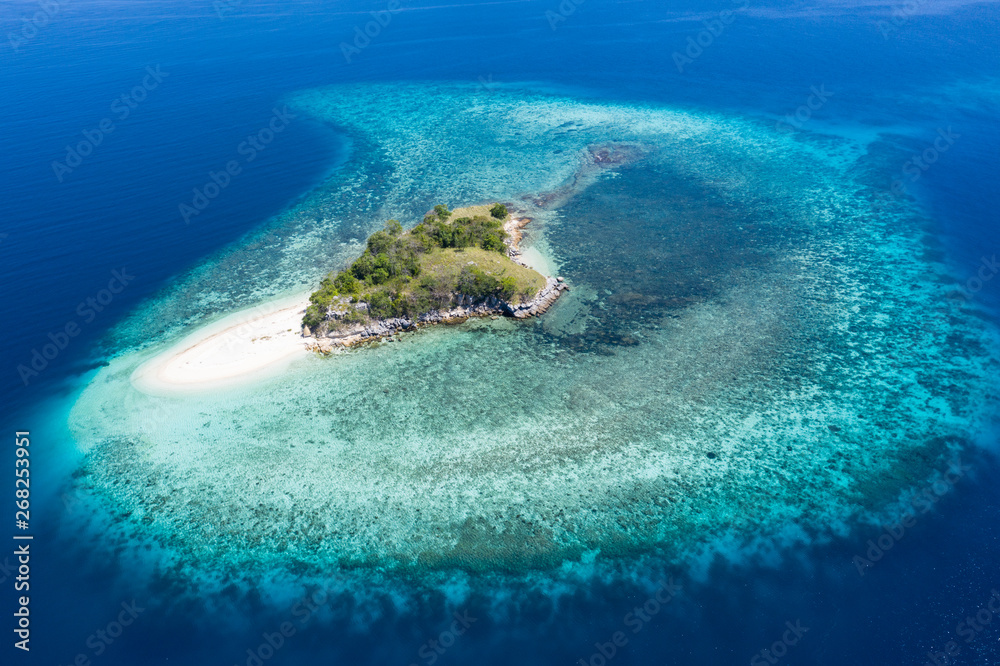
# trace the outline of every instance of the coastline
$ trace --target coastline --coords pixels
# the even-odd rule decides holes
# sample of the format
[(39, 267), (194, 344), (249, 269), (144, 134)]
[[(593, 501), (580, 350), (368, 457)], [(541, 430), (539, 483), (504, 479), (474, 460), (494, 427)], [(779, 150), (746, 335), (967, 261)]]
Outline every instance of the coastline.
[(607, 142), (589, 146), (576, 173), (564, 184), (552, 191), (521, 198), (519, 211), (510, 215), (503, 227), (508, 235), (506, 256), (519, 265), (535, 271), (545, 278), (545, 285), (530, 301), (516, 305), (494, 298), (477, 304), (460, 297), (455, 307), (425, 313), (414, 320), (403, 318), (375, 321), (317, 336), (301, 323), (311, 294), (300, 294), (232, 314), (215, 323), (198, 329), (142, 364), (131, 376), (132, 385), (146, 394), (164, 394), (208, 390), (270, 375), (280, 370), (291, 361), (313, 353), (328, 354), (335, 350), (387, 337), (425, 325), (440, 323), (458, 323), (472, 317), (508, 317), (523, 319), (543, 314), (569, 286), (560, 278), (550, 274), (558, 271), (550, 260), (533, 248), (523, 252), (520, 247), (524, 229), (532, 220), (532, 212), (557, 208), (574, 194), (586, 188), (605, 170), (643, 159), (649, 150), (639, 143)]
[[(309, 302), (309, 293), (288, 297), (229, 315), (218, 321), (198, 329), (140, 365), (131, 376), (131, 383), (141, 392), (154, 395), (209, 390), (272, 375), (294, 360), (308, 356), (312, 352), (329, 353), (337, 347), (347, 347), (431, 324), (459, 322), (471, 317), (504, 316), (522, 319), (543, 314), (568, 287), (561, 278), (546, 276), (545, 286), (529, 301), (515, 305), (493, 298), (481, 303), (472, 303), (461, 297), (454, 308), (426, 313), (414, 320), (400, 318), (376, 321), (317, 337), (302, 326), (302, 319)], [(523, 229), (532, 219), (512, 217), (504, 226), (510, 236), (507, 255), (519, 265), (538, 270), (523, 259), (519, 247)]]

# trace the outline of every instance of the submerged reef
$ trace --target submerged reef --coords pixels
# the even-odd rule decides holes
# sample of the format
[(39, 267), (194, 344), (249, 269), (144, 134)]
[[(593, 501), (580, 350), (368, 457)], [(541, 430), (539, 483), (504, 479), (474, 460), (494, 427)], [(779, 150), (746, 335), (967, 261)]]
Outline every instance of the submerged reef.
[[(770, 121), (660, 106), (586, 101), (549, 89), (499, 86), (487, 93), (453, 82), (338, 86), (297, 93), (288, 104), (350, 137), (353, 157), (330, 180), (258, 233), (214, 258), (124, 320), (108, 337), (116, 352), (79, 395), (69, 421), (82, 458), (71, 492), (92, 508), (94, 535), (77, 535), (80, 543), (138, 557), (163, 576), (204, 586), (282, 575), (303, 582), (352, 575), (360, 590), (417, 575), (428, 584), (453, 573), (548, 582), (584, 570), (596, 576), (653, 561), (670, 564), (711, 543), (800, 545), (841, 534), (885, 510), (970, 448), (991, 421), (1000, 367), (995, 329), (970, 300), (956, 299), (953, 271), (928, 252), (928, 219), (912, 200), (891, 195), (887, 178), (905, 158), (889, 141), (777, 132)], [(563, 276), (571, 286), (542, 318), (471, 318), (453, 327), (427, 326), (395, 343), (339, 352), (337, 364), (306, 354), (275, 379), (196, 396), (144, 395), (129, 382), (136, 367), (190, 326), (273, 297), (312, 289), (333, 265), (349, 266), (390, 216), (416, 227), (435, 202), (498, 201), (532, 219), (519, 248), (543, 274)]]

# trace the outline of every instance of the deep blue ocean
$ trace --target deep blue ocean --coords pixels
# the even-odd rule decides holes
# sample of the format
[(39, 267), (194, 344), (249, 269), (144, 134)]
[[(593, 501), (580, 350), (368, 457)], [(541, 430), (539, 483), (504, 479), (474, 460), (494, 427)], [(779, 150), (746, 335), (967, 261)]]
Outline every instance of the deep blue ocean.
[[(157, 605), (97, 655), (87, 640), (135, 596), (114, 557), (68, 558), (47, 539), (63, 506), (53, 485), (72, 465), (53, 453), (71, 435), (52, 413), (103, 360), (107, 332), (126, 314), (335, 175), (351, 150), (347, 137), (306, 117), (297, 118), (240, 171), (202, 213), (186, 221), (178, 207), (240, 153), (246, 137), (268, 124), (285, 94), (336, 83), (440, 80), (470, 83), (541, 82), (577, 89), (591, 99), (658, 104), (749, 116), (773, 123), (797, 111), (817, 89), (831, 92), (802, 124), (802, 131), (896, 133), (903, 126), (916, 154), (947, 130), (959, 137), (905, 189), (923, 205), (959, 282), (993, 324), (1000, 324), (1000, 279), (991, 272), (1000, 242), (1000, 3), (770, 2), (550, 0), (402, 2), (380, 34), (348, 60), (342, 48), (385, 2), (356, 0), (274, 3), (252, 0), (185, 2), (56, 0), (0, 4), (0, 90), (4, 142), (0, 152), (2, 309), (4, 478), (13, 470), (13, 432), (32, 430), (34, 476), (31, 653), (13, 648), (14, 570), (0, 570), (3, 664), (69, 664), (81, 652), (97, 664), (240, 664), (284, 618), (249, 602), (243, 615), (206, 624), (202, 609)], [(852, 560), (879, 531), (865, 532), (791, 556), (777, 568), (764, 563), (714, 568), (707, 582), (685, 586), (683, 612), (657, 613), (611, 657), (596, 657), (640, 600), (611, 587), (581, 591), (562, 608), (526, 608), (517, 619), (482, 618), (434, 662), (441, 664), (887, 664), (1000, 664), (1000, 617), (993, 616), (969, 641), (955, 635), (957, 624), (984, 607), (1000, 584), (1000, 466), (986, 453), (973, 471), (862, 577)], [(337, 633), (310, 624), (264, 664), (430, 664), (419, 648), (448, 627), (389, 618), (361, 631)], [(720, 10), (741, 10), (697, 57), (678, 68), (677, 56)], [(69, 323), (80, 330), (36, 375), (19, 371)], [(13, 505), (4, 482), (1, 564), (13, 563)], [(787, 634), (788, 623), (809, 628), (781, 656), (760, 653)], [(107, 304), (90, 305), (117, 272), (133, 278)], [(927, 661), (953, 639), (962, 647), (956, 656)], [(78, 159), (66, 153), (86, 139), (95, 145)], [(411, 661), (394, 661), (401, 644)]]

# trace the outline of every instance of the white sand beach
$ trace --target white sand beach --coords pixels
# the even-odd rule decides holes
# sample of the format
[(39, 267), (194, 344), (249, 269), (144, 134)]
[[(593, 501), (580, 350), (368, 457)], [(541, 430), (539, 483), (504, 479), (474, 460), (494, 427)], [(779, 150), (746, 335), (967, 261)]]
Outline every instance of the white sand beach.
[(132, 375), (132, 384), (143, 392), (155, 394), (215, 388), (264, 375), (290, 361), (308, 354), (307, 343), (314, 341), (301, 335), (301, 321), (308, 302), (308, 295), (298, 295), (230, 315), (217, 322), (198, 329), (179, 342), (141, 365)]

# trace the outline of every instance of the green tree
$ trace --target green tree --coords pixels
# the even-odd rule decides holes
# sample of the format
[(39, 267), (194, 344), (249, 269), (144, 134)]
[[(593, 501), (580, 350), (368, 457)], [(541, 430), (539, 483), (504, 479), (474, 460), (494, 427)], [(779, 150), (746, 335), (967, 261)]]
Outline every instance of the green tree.
[(303, 325), (313, 328), (319, 325), (325, 319), (325, 309), (320, 307), (315, 304), (312, 304), (307, 307), (303, 321)]
[(387, 251), (393, 244), (395, 238), (386, 231), (378, 231), (371, 235), (367, 241), (367, 250), (373, 255), (378, 255)]
[(502, 252), (506, 249), (503, 239), (498, 234), (488, 234), (483, 238), (481, 246), (483, 250)]
[(346, 271), (341, 271), (336, 277), (333, 282), (333, 286), (341, 293), (348, 294), (356, 294), (360, 288), (360, 283), (352, 274)]
[(393, 237), (397, 237), (402, 233), (403, 229), (401, 224), (398, 220), (394, 219), (390, 219), (385, 223), (384, 230), (386, 232)]
[(379, 318), (388, 318), (394, 316), (393, 298), (387, 289), (381, 289), (372, 293), (369, 299), (369, 311), (372, 316)]
[(516, 280), (510, 276), (498, 278), (491, 275), (474, 266), (466, 266), (462, 271), (458, 279), (457, 288), (459, 293), (469, 296), (475, 300), (483, 300), (491, 296), (498, 296), (507, 299), (513, 297), (516, 286)]
[(354, 277), (361, 281), (365, 281), (375, 269), (373, 256), (368, 252), (365, 253), (351, 264), (350, 270)]

